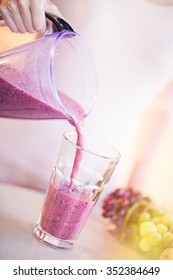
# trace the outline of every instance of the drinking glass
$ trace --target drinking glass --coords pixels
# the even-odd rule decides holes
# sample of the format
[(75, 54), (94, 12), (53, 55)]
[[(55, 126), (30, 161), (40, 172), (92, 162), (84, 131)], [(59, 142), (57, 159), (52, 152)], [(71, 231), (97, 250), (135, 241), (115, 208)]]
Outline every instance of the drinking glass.
[(80, 232), (87, 220), (99, 197), (105, 186), (108, 182), (120, 158), (120, 154), (111, 146), (97, 139), (86, 135), (84, 136), (82, 145), (78, 146), (77, 137), (76, 133), (72, 132), (66, 132), (63, 136), (62, 144), (55, 167), (53, 169), (44, 203), (38, 222), (35, 227), (34, 230), (35, 235), (48, 244), (56, 247), (65, 248), (70, 248), (74, 245), (75, 241), (78, 237)]

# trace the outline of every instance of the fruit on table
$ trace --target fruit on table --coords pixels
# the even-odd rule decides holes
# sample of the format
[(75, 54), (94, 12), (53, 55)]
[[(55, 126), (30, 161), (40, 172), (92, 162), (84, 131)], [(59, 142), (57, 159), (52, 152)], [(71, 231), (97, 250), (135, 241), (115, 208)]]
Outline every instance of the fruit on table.
[(139, 231), (141, 236), (143, 237), (148, 236), (152, 233), (156, 232), (157, 229), (156, 228), (155, 224), (153, 222), (149, 221), (144, 221), (146, 222), (142, 222), (139, 227)]
[[(115, 226), (115, 232), (117, 237), (122, 241), (126, 241), (139, 250), (145, 254), (150, 254), (149, 257), (157, 258), (163, 258), (168, 252), (173, 244), (173, 214), (168, 211), (164, 208), (160, 208), (156, 207), (149, 197), (143, 196), (141, 192), (137, 191), (130, 187), (126, 188), (118, 188), (106, 197), (103, 202), (103, 214), (102, 212), (103, 217), (110, 219)], [(173, 257), (173, 247), (171, 253)]]

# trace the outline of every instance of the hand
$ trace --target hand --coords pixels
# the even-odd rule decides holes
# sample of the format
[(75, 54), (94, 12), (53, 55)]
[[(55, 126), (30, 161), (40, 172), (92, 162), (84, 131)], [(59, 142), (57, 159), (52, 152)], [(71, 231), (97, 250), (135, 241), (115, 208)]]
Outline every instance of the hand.
[(14, 32), (20, 33), (24, 33), (29, 32), (29, 33), (40, 32), (44, 32), (46, 28), (45, 13), (45, 11), (50, 12), (54, 14), (63, 18), (59, 10), (56, 5), (51, 2), (53, 1), (47, 0), (1, 0), (0, 3), (0, 13), (8, 27)]

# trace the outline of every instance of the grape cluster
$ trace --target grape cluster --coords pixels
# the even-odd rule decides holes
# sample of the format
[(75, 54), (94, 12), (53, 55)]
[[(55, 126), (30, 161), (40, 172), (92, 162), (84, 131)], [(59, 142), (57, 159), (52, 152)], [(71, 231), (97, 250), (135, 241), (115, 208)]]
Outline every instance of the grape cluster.
[(137, 191), (136, 191), (132, 188), (118, 188), (114, 191), (104, 199), (103, 206), (103, 214), (102, 212), (103, 217), (107, 218), (111, 218), (112, 222), (118, 227), (116, 228), (121, 228), (124, 224), (124, 220), (128, 211), (131, 207), (133, 205), (142, 200), (149, 201), (151, 200), (147, 197), (143, 197), (141, 193)]
[(154, 258), (158, 258), (163, 251), (167, 248), (171, 247), (173, 243), (173, 214), (169, 213), (169, 212), (162, 208), (156, 208), (152, 202), (149, 197), (143, 196), (140, 192), (136, 191), (132, 188), (118, 188), (110, 194), (104, 199), (103, 206), (103, 216), (106, 218), (110, 218), (116, 228), (116, 233), (117, 237), (121, 237), (121, 239), (126, 241), (140, 250), (141, 252), (152, 255)]
[(169, 248), (172, 246), (173, 240), (173, 214), (169, 213), (166, 209), (160, 208), (154, 208), (149, 211), (143, 212), (139, 217), (137, 221), (138, 230), (139, 242), (139, 249), (144, 252), (150, 252), (156, 256), (157, 258), (161, 254), (164, 249)]

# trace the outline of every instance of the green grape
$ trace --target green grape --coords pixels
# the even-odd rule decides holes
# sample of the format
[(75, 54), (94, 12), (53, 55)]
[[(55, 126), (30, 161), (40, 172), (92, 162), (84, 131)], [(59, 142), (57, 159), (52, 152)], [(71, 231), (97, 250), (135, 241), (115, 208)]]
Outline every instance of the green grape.
[(149, 221), (144, 221), (146, 222), (141, 223), (139, 229), (140, 234), (142, 237), (147, 236), (149, 236), (151, 233), (156, 232), (156, 227), (154, 223)]
[(152, 216), (155, 217), (162, 216), (166, 213), (166, 209), (162, 208), (155, 208), (157, 209), (152, 209)]
[(166, 215), (162, 216), (161, 221), (162, 219), (162, 223), (166, 225), (168, 227), (172, 226), (173, 224), (173, 215), (165, 214)]
[(173, 233), (169, 232), (166, 232), (163, 236), (163, 244), (166, 248), (171, 246), (171, 245), (173, 241)]
[(151, 243), (150, 242), (149, 238), (147, 237), (145, 237), (141, 239), (139, 245), (140, 250), (144, 252), (148, 252), (152, 250), (152, 248), (153, 248)]
[(162, 236), (161, 233), (157, 232), (154, 232), (150, 234), (149, 238), (151, 245), (159, 245), (160, 244), (162, 240)]
[(150, 220), (156, 225), (160, 224), (161, 223), (162, 223), (161, 217), (155, 217)]
[(158, 230), (156, 231), (162, 234), (162, 235), (166, 232), (168, 231), (168, 227), (164, 224), (157, 224), (156, 229)]
[(139, 216), (138, 223), (141, 224), (142, 222), (151, 220), (151, 214), (149, 212), (145, 212), (143, 213)]

